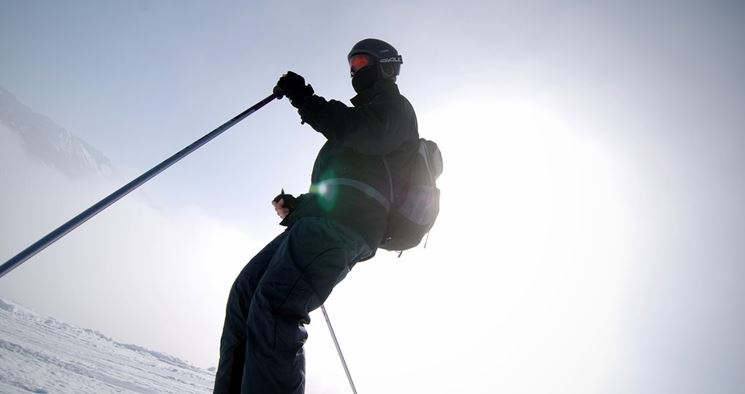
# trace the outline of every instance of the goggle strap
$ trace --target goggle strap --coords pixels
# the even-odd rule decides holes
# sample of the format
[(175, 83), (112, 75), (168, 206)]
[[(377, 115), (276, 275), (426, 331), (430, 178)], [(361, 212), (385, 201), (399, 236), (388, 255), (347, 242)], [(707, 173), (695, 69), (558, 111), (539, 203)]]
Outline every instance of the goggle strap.
[(401, 55), (397, 55), (397, 56), (385, 58), (381, 58), (378, 63), (384, 64), (388, 63), (401, 64), (403, 63), (402, 57)]

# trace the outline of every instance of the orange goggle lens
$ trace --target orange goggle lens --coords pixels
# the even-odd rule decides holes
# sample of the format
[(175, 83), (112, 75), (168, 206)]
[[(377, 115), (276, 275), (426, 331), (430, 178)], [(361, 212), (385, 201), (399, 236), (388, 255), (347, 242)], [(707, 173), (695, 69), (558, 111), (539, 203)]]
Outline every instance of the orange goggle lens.
[(350, 67), (352, 74), (367, 66), (370, 64), (369, 56), (362, 54), (352, 56), (349, 60)]

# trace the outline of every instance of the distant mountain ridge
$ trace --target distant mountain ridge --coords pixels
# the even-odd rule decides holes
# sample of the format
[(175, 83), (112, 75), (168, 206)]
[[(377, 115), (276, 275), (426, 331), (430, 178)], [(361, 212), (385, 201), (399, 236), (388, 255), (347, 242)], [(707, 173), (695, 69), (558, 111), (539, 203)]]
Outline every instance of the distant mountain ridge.
[(112, 166), (110, 160), (101, 152), (80, 138), (65, 129), (46, 116), (35, 112), (29, 107), (21, 102), (10, 92), (0, 86), (0, 123), (19, 136), (27, 152), (32, 156), (70, 176), (77, 177), (95, 175), (107, 175), (112, 173)]
[(214, 369), (205, 370), (172, 356), (135, 345), (119, 343), (97, 331), (75, 327), (50, 317), (44, 317), (21, 306), (0, 299), (0, 392), (69, 393), (104, 393), (127, 392), (150, 393), (210, 393), (214, 383)]

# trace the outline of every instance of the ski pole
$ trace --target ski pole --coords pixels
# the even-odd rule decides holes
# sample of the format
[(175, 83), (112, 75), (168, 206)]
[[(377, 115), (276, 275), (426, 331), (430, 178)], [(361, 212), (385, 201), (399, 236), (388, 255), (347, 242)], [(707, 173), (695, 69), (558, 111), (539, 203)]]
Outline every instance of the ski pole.
[(213, 139), (239, 122), (276, 98), (282, 98), (282, 93), (276, 90), (273, 94), (265, 98), (175, 154), (93, 205), (34, 243), (0, 266), (0, 278), (83, 223), (94, 216), (155, 176)]
[(339, 344), (328, 315), (324, 305), (322, 303), (321, 308), (324, 316), (336, 348), (338, 354), (349, 382), (352, 390), (354, 394), (357, 394), (357, 392), (350, 373), (348, 367), (346, 363)]

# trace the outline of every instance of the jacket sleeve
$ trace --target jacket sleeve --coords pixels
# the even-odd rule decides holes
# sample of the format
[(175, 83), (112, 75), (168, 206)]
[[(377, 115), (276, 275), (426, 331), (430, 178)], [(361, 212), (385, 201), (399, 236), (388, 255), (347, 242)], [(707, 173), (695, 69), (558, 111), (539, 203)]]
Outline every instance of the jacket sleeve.
[(336, 141), (363, 154), (374, 155), (383, 155), (388, 154), (396, 150), (406, 141), (418, 138), (416, 119), (415, 114), (406, 99), (400, 96), (375, 100), (371, 103), (357, 107), (349, 107), (336, 100), (326, 100), (322, 97), (315, 95), (309, 98), (304, 102), (297, 106), (302, 120), (321, 133), (330, 141)]

